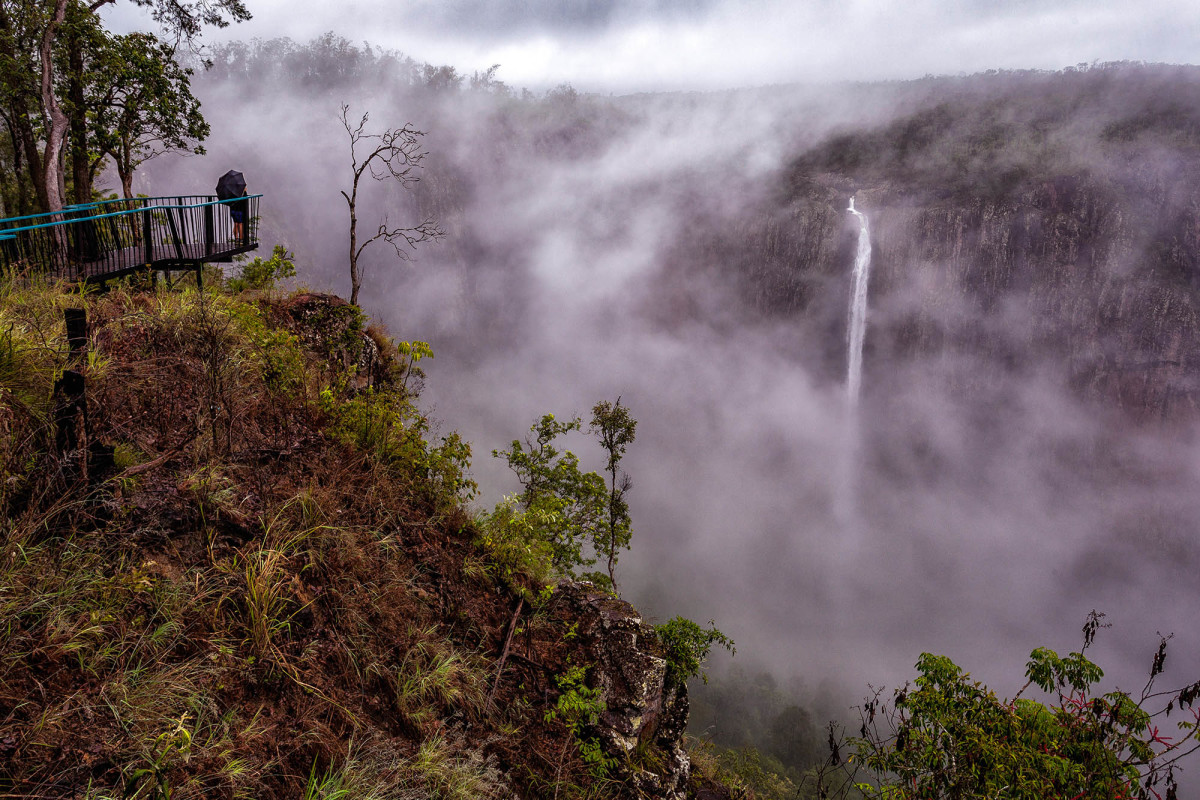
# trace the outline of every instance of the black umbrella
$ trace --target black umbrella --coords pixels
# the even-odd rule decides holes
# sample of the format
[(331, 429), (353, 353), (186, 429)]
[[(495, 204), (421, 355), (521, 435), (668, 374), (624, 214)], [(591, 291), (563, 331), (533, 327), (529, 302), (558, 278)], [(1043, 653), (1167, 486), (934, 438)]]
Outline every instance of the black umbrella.
[(245, 194), (246, 182), (241, 172), (230, 170), (219, 178), (216, 188), (217, 197), (221, 200), (227, 200), (243, 196)]

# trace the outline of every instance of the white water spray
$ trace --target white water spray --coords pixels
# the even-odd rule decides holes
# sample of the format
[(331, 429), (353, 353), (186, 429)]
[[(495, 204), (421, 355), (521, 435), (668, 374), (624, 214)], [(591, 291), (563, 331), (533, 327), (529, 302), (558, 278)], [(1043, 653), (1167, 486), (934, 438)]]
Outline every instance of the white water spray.
[(857, 405), (862, 379), (862, 369), (863, 347), (866, 329), (867, 299), (871, 253), (869, 230), (867, 216), (855, 209), (854, 198), (851, 196), (847, 210), (858, 218), (860, 226), (854, 269), (854, 276), (850, 307), (850, 322), (847, 334), (848, 342), (848, 360), (847, 393), (852, 408)]

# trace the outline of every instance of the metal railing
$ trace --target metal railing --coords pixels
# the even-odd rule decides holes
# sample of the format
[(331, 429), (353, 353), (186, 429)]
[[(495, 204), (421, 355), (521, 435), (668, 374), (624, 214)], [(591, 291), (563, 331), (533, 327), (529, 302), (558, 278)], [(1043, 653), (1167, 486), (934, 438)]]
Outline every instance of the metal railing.
[[(231, 260), (234, 255), (256, 249), (260, 194), (220, 201), (214, 196), (179, 196), (111, 200), (67, 207), (60, 212), (0, 219), (0, 263), (6, 271), (42, 273), (74, 280), (102, 280), (142, 269), (161, 270), (197, 268), (201, 263)], [(236, 237), (231, 211), (242, 211), (244, 222)]]

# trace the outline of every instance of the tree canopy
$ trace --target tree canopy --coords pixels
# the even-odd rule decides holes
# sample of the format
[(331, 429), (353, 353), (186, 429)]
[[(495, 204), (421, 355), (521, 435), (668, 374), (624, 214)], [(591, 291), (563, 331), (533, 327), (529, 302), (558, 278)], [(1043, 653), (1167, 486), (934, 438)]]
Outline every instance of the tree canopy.
[[(880, 690), (863, 705), (860, 735), (849, 740), (854, 752), (847, 765), (867, 771), (867, 778), (854, 784), (862, 796), (884, 800), (916, 800), (989, 798), (1099, 800), (1143, 798), (1170, 800), (1176, 796), (1175, 770), (1179, 760), (1200, 748), (1200, 683), (1169, 691), (1155, 689), (1155, 680), (1163, 671), (1169, 637), (1162, 638), (1152, 663), (1149, 679), (1140, 694), (1096, 689), (1104, 672), (1084, 655), (1104, 617), (1093, 611), (1084, 627), (1084, 647), (1063, 657), (1047, 647), (1033, 649), (1026, 668), (1027, 683), (1012, 699), (1003, 700), (945, 656), (923, 653), (917, 663), (917, 679), (886, 698)], [(1035, 687), (1046, 695), (1044, 702), (1024, 695)], [(831, 739), (835, 761), (840, 759), (837, 743)]]
[(117, 170), (125, 193), (130, 195), (133, 169), (144, 160), (171, 150), (196, 150), (209, 131), (189, 84), (190, 70), (179, 65), (174, 57), (179, 46), (198, 51), (200, 34), (206, 26), (222, 27), (251, 17), (242, 0), (129, 0), (133, 5), (147, 8), (160, 27), (160, 35), (145, 33), (114, 35), (105, 29), (97, 11), (116, 0), (0, 0), (0, 120), (9, 134), (0, 147), (0, 196), (5, 214), (60, 210), (70, 196), (75, 203), (92, 200), (92, 182), (109, 158)]
[[(616, 591), (615, 569), (619, 550), (629, 548), (631, 536), (630, 514), (624, 495), (633, 483), (618, 467), (628, 445), (633, 442), (637, 422), (619, 399), (614, 404), (604, 400), (595, 405), (589, 429), (606, 453), (606, 470), (610, 478), (609, 486), (599, 473), (581, 470), (579, 459), (574, 452), (560, 449), (556, 443), (560, 437), (583, 430), (583, 420), (576, 416), (565, 422), (548, 413), (532, 425), (525, 441), (513, 440), (509, 449), (493, 450), (493, 457), (504, 458), (522, 486), (522, 493), (501, 503), (492, 514), (492, 528), (512, 532), (527, 546), (540, 550), (558, 573), (582, 578)], [(607, 571), (585, 571), (603, 557)]]
[(200, 103), (189, 91), (191, 70), (180, 66), (174, 59), (174, 47), (150, 34), (134, 33), (108, 39), (95, 68), (89, 72), (91, 137), (94, 144), (93, 164), (110, 156), (120, 179), (124, 196), (132, 198), (132, 177), (137, 165), (170, 151), (204, 153), (201, 143), (211, 131), (200, 110)]

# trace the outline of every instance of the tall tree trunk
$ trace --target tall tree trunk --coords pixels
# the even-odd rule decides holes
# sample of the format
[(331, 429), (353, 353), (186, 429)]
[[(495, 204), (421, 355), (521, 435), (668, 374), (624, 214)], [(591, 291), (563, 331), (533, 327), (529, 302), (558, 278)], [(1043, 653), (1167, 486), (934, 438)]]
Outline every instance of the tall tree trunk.
[(356, 173), (351, 195), (341, 192), (348, 202), (350, 217), (350, 224), (349, 233), (350, 237), (349, 262), (352, 288), (350, 300), (351, 305), (358, 305), (358, 298), (361, 285), (361, 276), (358, 264), (359, 249), (357, 243), (357, 228), (356, 205), (358, 177)]
[(132, 150), (132, 145), (127, 136), (123, 136), (119, 145), (119, 152), (114, 153), (113, 157), (121, 183), (124, 199), (133, 199), (132, 181), (134, 170)]
[(88, 149), (83, 78), (84, 67), (83, 62), (82, 41), (76, 26), (72, 26), (68, 41), (70, 73), (68, 87), (68, 94), (72, 111), (70, 123), (71, 160), (74, 203), (90, 203), (92, 199), (92, 190), (90, 164)]
[(133, 199), (134, 196), (132, 186), (133, 171), (125, 169), (118, 169), (122, 189), (123, 197), (127, 199)]
[(43, 176), (43, 167), (33, 128), (28, 116), (20, 113), (14, 113), (14, 123), (17, 129), (16, 133), (21, 145), (28, 171), (29, 182), (33, 186), (36, 197), (37, 210), (42, 211), (48, 210), (48, 199), (46, 193), (46, 186)]
[[(45, 209), (44, 187), (41, 178), (41, 158), (30, 117), (30, 104), (37, 96), (20, 76), (14, 76), (16, 83), (6, 85), (7, 95), (7, 113), (5, 121), (8, 126), (13, 145), (13, 163), (19, 191), (18, 213), (24, 215)], [(13, 64), (23, 63), (25, 54), (18, 52), (11, 35), (0, 36), (0, 53)], [(11, 32), (12, 24), (5, 7), (0, 3), (0, 31)], [(36, 206), (30, 200), (30, 186), (36, 194)]]
[[(66, 185), (67, 163), (66, 153), (67, 135), (67, 131), (64, 129), (63, 141), (58, 151), (58, 194), (64, 206), (68, 203), (68, 199)], [(64, 111), (64, 116), (68, 123), (69, 129), (69, 118)]]
[(67, 0), (55, 0), (54, 13), (44, 32), (39, 50), (41, 65), (41, 93), (46, 125), (46, 144), (42, 162), (43, 166), (42, 175), (45, 192), (47, 210), (51, 212), (61, 211), (64, 204), (61, 158), (64, 144), (70, 121), (62, 109), (54, 93), (53, 80), (53, 46), (58, 28), (65, 16)]
[[(4, 119), (8, 129), (13, 151), (13, 170), (16, 187), (16, 215), (24, 215), (32, 213), (30, 207), (29, 189), (31, 185), (31, 179), (25, 168), (25, 152), (23, 143), (17, 129), (18, 121), (14, 111)], [(15, 102), (10, 104), (10, 109), (15, 106)]]
[(352, 204), (351, 209), (350, 242), (350, 267), (352, 287), (350, 302), (353, 305), (358, 305), (358, 300), (361, 284), (361, 277), (358, 264), (356, 221), (354, 209)]

